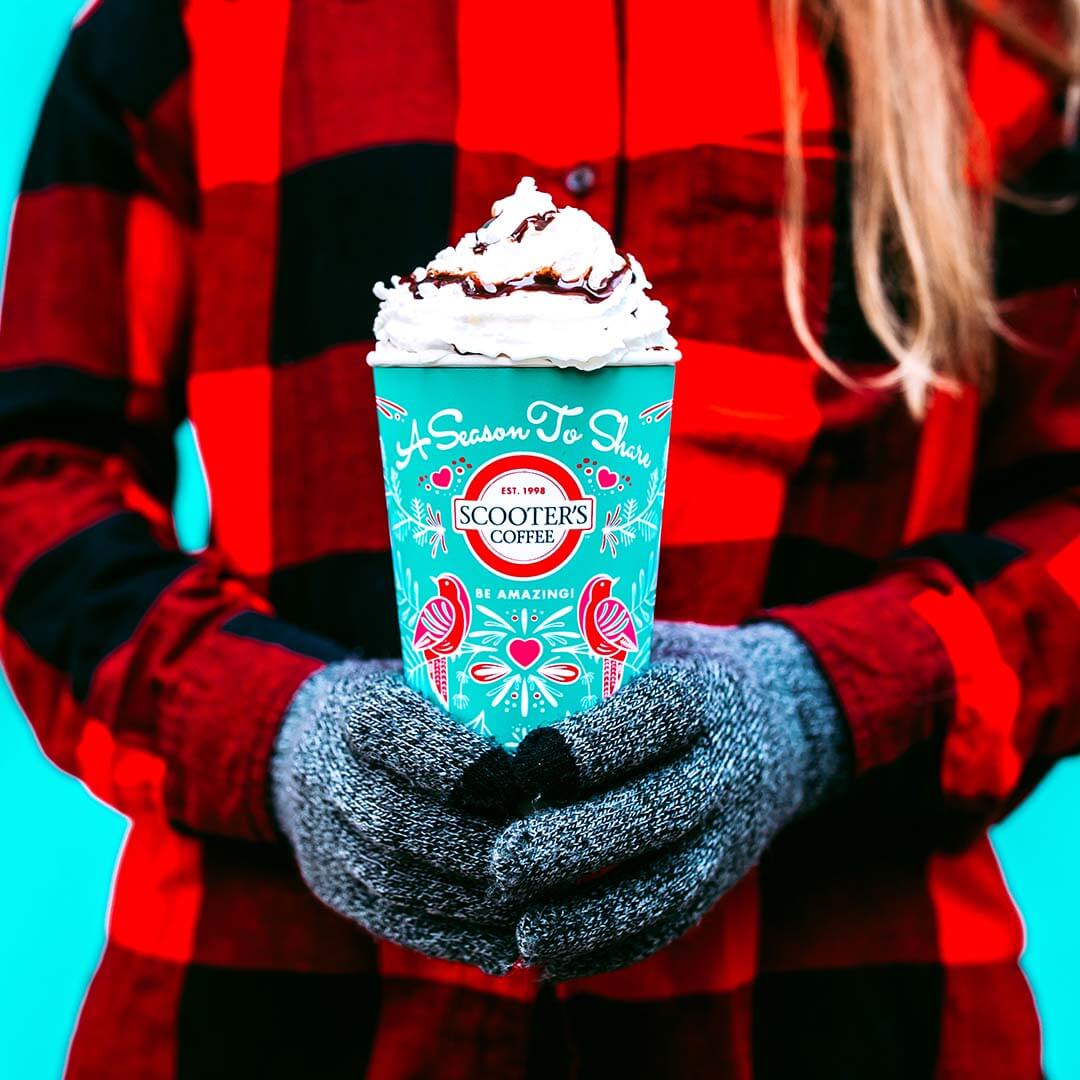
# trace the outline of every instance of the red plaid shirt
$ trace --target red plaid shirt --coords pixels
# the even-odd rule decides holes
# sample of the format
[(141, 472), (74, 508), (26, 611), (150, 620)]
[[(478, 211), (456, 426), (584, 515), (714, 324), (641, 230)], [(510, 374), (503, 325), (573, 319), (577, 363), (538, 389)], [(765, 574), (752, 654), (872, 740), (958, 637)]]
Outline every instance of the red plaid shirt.
[[(756, 1075), (1019, 1077), (1039, 1074), (1039, 1025), (1017, 961), (1023, 933), (985, 834), (1080, 737), (1080, 322), (1075, 291), (1080, 212), (1033, 213), (1010, 201), (999, 208), (998, 277), (1008, 322), (1032, 349), (1001, 348), (993, 400), (939, 395), (920, 426), (893, 392), (847, 390), (820, 372), (795, 341), (782, 297), (777, 222), (784, 178), (778, 88), (767, 17), (756, 2), (490, 4), (464, 0), (104, 0), (75, 28), (43, 111), (14, 218), (0, 346), (0, 597), (5, 668), (49, 755), (134, 821), (115, 884), (107, 947), (81, 1017), (68, 1066), (72, 1077), (367, 1076)], [(760, 865), (687, 937), (629, 970), (541, 990), (527, 971), (499, 980), (378, 942), (309, 896), (268, 813), (267, 760), (281, 715), (302, 679), (346, 650), (390, 655), (398, 645), (367, 349), (375, 308), (370, 283), (411, 267), (472, 226), (526, 173), (590, 213), (643, 261), (682, 341), (658, 607), (660, 616), (729, 623), (766, 607), (806, 636), (833, 684), (853, 735), (859, 782), (850, 798), (785, 833)], [(889, 366), (860, 316), (853, 283), (841, 72), (805, 35), (808, 293), (812, 327), (853, 376), (869, 376)], [(1078, 163), (1062, 146), (1061, 102), (1040, 76), (987, 29), (970, 36), (970, 79), (992, 150), (1013, 187), (1027, 194), (1076, 193)], [(195, 558), (178, 551), (168, 510), (176, 476), (171, 434), (185, 416), (197, 430), (214, 507), (211, 546)]]

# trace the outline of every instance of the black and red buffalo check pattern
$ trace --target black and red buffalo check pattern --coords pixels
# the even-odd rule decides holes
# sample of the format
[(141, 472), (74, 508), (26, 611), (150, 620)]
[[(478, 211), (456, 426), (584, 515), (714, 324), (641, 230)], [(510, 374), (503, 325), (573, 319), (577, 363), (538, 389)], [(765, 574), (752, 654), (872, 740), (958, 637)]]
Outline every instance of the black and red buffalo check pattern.
[[(1015, 198), (1001, 203), (997, 263), (1006, 319), (1027, 350), (1002, 346), (995, 396), (938, 396), (924, 425), (913, 422), (895, 392), (848, 390), (821, 373), (795, 341), (781, 295), (777, 222), (783, 174), (777, 82), (766, 5), (685, 0), (526, 4), (439, 0), (102, 0), (75, 27), (42, 113), (13, 224), (0, 345), (0, 597), (5, 668), (48, 754), (134, 821), (115, 884), (107, 948), (80, 1018), (68, 1065), (71, 1077), (418, 1076), (1028, 1077), (1040, 1073), (1038, 1020), (1017, 962), (1023, 933), (985, 832), (1080, 742), (1080, 326), (1076, 294), (1080, 212), (1035, 213)], [(375, 307), (370, 283), (410, 269), (485, 216), (523, 173), (591, 214), (642, 260), (682, 342), (658, 610), (663, 617), (729, 623), (769, 608), (806, 636), (828, 673), (851, 728), (860, 780), (851, 798), (785, 834), (760, 866), (684, 939), (631, 970), (550, 987), (522, 971), (500, 980), (374, 941), (307, 895), (267, 810), (267, 760), (277, 723), (298, 684), (322, 663), (350, 652), (393, 654), (397, 636), (367, 349)], [(854, 377), (886, 370), (853, 295), (842, 65), (807, 32), (802, 51), (808, 181), (808, 301), (814, 330)], [(1063, 144), (1061, 97), (987, 29), (968, 38), (970, 77), (992, 155), (1015, 193), (1048, 196), (1076, 193), (1079, 161)], [(171, 433), (186, 416), (196, 427), (213, 500), (212, 545), (196, 558), (178, 551), (168, 509), (176, 477)]]

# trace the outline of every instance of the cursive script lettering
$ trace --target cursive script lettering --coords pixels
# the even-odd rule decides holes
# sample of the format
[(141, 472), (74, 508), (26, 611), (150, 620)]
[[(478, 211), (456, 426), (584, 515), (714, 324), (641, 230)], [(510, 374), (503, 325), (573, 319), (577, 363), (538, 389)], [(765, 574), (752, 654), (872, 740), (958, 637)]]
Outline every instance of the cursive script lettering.
[(615, 409), (602, 409), (594, 413), (590, 419), (589, 426), (595, 436), (592, 440), (592, 446), (599, 452), (613, 453), (622, 458), (636, 462), (644, 468), (648, 468), (652, 462), (651, 455), (638, 444), (624, 442), (629, 425), (629, 417)]
[[(580, 416), (584, 411), (582, 406), (573, 407), (540, 400), (531, 403), (527, 410), (526, 416), (535, 429), (538, 439), (546, 443), (553, 443), (561, 440), (566, 445), (572, 445), (583, 437), (579, 431), (568, 426), (564, 429), (563, 424), (564, 418)], [(554, 417), (551, 428), (546, 431), (544, 426)]]

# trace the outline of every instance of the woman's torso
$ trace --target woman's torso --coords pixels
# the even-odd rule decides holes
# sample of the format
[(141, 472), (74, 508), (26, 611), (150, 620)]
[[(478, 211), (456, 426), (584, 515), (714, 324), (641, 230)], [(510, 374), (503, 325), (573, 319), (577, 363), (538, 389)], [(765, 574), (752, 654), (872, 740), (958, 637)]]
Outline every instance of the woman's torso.
[[(641, 260), (685, 353), (678, 370), (657, 615), (729, 623), (771, 604), (802, 602), (865, 582), (888, 554), (926, 534), (963, 526), (977, 456), (975, 397), (941, 398), (919, 426), (894, 391), (845, 389), (807, 359), (789, 323), (780, 280), (779, 218), (784, 182), (780, 103), (763, 5), (623, 2), (557, 11), (440, 3), (312, 3), (189, 4), (192, 122), (201, 207), (187, 399), (211, 490), (214, 540), (235, 571), (256, 583), (284, 618), (371, 654), (399, 649), (370, 373), (364, 362), (376, 308), (371, 283), (410, 269), (488, 216), (490, 204), (528, 173), (562, 203), (583, 207)], [(1029, 1073), (1039, 1042), (1029, 994), (1016, 965), (1022, 931), (986, 838), (959, 853), (936, 850), (933, 812), (904, 790), (902, 768), (891, 779), (791, 832), (692, 934), (636, 968), (560, 987), (558, 1030), (580, 1065), (661, 1073), (792, 1076), (810, 1058), (835, 1075), (928, 1075), (934, 1061), (965, 1069), (973, 1041), (985, 1076)], [(478, 1046), (495, 1010), (519, 1010), (536, 995), (528, 978), (498, 982), (384, 947), (343, 945), (349, 933), (299, 895), (289, 867), (251, 853), (218, 861), (222, 896), (257, 886), (295, 914), (289, 943), (276, 942), (279, 965), (331, 971), (378, 964), (392, 1016), (424, 1010), (423, 1024), (402, 1023), (396, 1061), (419, 1060), (473, 1015)], [(807, 296), (812, 329), (854, 378), (882, 373), (886, 362), (858, 313), (851, 261), (844, 129), (834, 85), (839, 72), (808, 39), (800, 62), (807, 91), (804, 148), (808, 177)], [(233, 952), (258, 956), (271, 930), (240, 920)], [(488, 1052), (526, 1040), (524, 1020), (507, 1020)], [(1023, 112), (1019, 97), (994, 108)]]

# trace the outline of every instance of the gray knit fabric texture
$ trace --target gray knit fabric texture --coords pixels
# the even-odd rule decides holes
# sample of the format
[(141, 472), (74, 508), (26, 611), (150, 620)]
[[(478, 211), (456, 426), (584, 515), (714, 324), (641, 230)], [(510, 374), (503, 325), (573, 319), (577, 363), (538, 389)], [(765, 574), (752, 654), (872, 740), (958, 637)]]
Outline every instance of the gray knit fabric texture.
[(519, 958), (551, 978), (564, 979), (620, 968), (648, 956), (688, 931), (755, 864), (780, 828), (844, 789), (852, 771), (848, 734), (826, 681), (800, 638), (778, 623), (726, 628), (658, 622), (651, 669), (600, 706), (528, 737), (518, 751), (517, 780), (539, 808), (527, 814), (506, 754), (443, 715), (379, 661), (347, 661), (318, 671), (298, 691), (279, 733), (271, 768), (274, 811), (308, 885), (326, 904), (375, 934), (425, 953), (501, 974)]
[(807, 741), (806, 771), (803, 779), (805, 793), (800, 810), (807, 812), (839, 792), (849, 777), (851, 751), (847, 727), (840, 720), (836, 699), (815, 659), (798, 636), (783, 624), (763, 621), (736, 628), (717, 628), (694, 623), (661, 623), (653, 654), (654, 662), (680, 663), (706, 656), (717, 661), (726, 660), (736, 670), (742, 670), (775, 706), (788, 711), (799, 726)]
[[(595, 709), (557, 724), (577, 793), (566, 802), (566, 776), (556, 785), (564, 800), (509, 824), (495, 843), (494, 866), (499, 885), (528, 905), (517, 927), (517, 944), (524, 960), (553, 978), (565, 979), (623, 967), (645, 957), (683, 934), (758, 861), (768, 844), (783, 826), (844, 788), (852, 772), (848, 736), (827, 683), (801, 639), (781, 625), (764, 623), (736, 629), (661, 623), (656, 628), (653, 669)], [(554, 741), (550, 733), (535, 739), (538, 746)], [(543, 775), (552, 780), (550, 761)]]
[[(305, 682), (295, 696), (278, 736), (271, 765), (272, 797), (277, 822), (292, 844), (303, 879), (325, 904), (379, 936), (439, 958), (469, 963), (489, 973), (507, 972), (517, 957), (514, 930), (515, 913), (494, 883), (490, 855), (499, 830), (499, 814), (470, 812), (463, 790), (479, 772), (483, 795), (497, 805), (498, 785), (510, 776), (509, 757), (437, 710), (379, 661), (346, 661), (323, 668)], [(507, 768), (492, 770), (502, 756)]]

